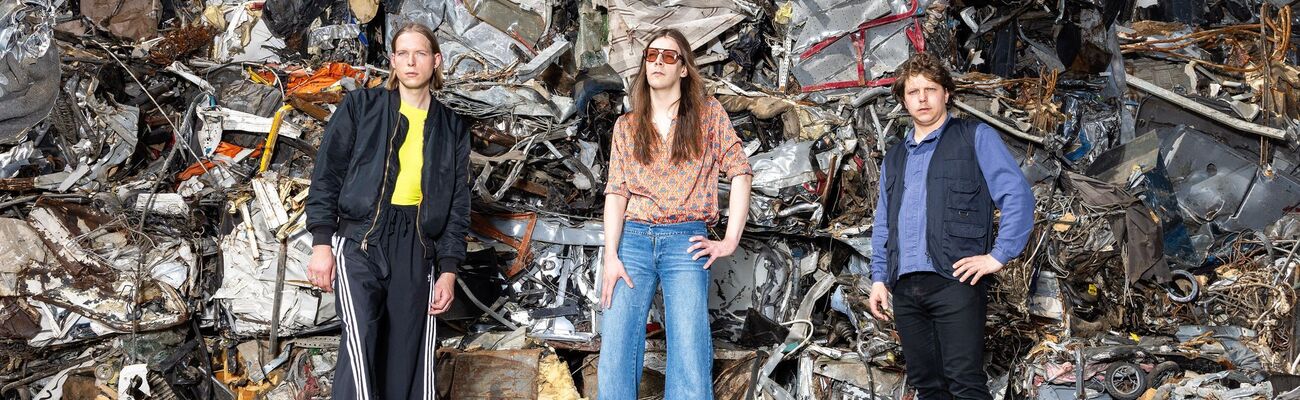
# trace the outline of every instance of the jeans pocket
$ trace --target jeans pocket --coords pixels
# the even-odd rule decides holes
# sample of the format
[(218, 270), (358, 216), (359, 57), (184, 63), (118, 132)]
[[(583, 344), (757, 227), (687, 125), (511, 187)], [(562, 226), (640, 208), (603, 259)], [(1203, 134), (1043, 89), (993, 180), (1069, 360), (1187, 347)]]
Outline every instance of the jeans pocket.
[(630, 275), (633, 271), (645, 272), (646, 267), (653, 263), (653, 242), (650, 237), (640, 234), (629, 234), (625, 233), (620, 240), (616, 255)]
[(688, 234), (668, 236), (664, 238), (657, 258), (659, 262), (658, 268), (661, 270), (703, 270), (703, 266), (708, 261), (708, 256), (703, 256), (698, 259), (694, 259), (695, 255), (702, 250), (698, 249), (687, 251), (698, 242), (691, 242), (689, 238), (697, 236), (704, 236), (703, 231), (699, 234)]

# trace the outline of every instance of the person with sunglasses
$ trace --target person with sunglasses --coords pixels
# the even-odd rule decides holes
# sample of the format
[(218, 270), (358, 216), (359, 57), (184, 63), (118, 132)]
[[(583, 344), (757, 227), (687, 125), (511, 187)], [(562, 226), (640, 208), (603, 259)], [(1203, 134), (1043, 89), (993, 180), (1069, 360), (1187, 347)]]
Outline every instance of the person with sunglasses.
[[(644, 59), (630, 90), (632, 111), (618, 118), (612, 136), (604, 220), (605, 253), (603, 259), (601, 300), (603, 309), (598, 377), (598, 398), (604, 400), (636, 400), (643, 366), (647, 315), (657, 289), (662, 289), (666, 336), (668, 344), (665, 400), (712, 399), (712, 341), (708, 311), (709, 267), (719, 258), (731, 255), (737, 247), (747, 218), (752, 178), (749, 162), (725, 110), (717, 100), (707, 95), (689, 44), (679, 31), (668, 29), (651, 35), (643, 52)], [(719, 222), (719, 176), (731, 179), (727, 229), (721, 241), (708, 238), (709, 227)]]

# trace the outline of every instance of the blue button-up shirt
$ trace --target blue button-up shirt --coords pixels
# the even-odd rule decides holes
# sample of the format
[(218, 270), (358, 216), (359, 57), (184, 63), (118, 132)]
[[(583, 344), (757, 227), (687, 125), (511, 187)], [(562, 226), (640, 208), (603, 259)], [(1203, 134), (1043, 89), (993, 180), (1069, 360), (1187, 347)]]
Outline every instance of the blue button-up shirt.
[[(980, 123), (975, 132), (975, 156), (991, 194), (994, 204), (1001, 212), (1001, 220), (991, 256), (1004, 265), (1023, 251), (1032, 229), (1035, 201), (1028, 182), (998, 132), (988, 125)], [(926, 221), (927, 177), (931, 159), (939, 139), (951, 120), (950, 115), (941, 126), (918, 143), (914, 137), (914, 130), (909, 130), (906, 136), (904, 148), (908, 153), (903, 178), (902, 206), (899, 211), (899, 277), (914, 272), (936, 272), (927, 251)], [(887, 173), (882, 164), (879, 192), (872, 234), (872, 248), (871, 266), (873, 282), (887, 282), (888, 242), (890, 231), (888, 216), (888, 194), (885, 186)]]

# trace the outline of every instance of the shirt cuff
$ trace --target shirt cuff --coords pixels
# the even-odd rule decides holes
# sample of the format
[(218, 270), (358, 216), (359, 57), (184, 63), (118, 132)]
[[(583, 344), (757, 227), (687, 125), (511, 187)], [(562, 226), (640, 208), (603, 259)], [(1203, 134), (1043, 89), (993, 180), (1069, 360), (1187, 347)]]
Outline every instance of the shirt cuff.
[(332, 245), (332, 238), (336, 231), (335, 227), (329, 226), (318, 226), (311, 229), (310, 231), (312, 235), (312, 246), (321, 245)]
[(888, 277), (885, 276), (886, 272), (882, 271), (878, 271), (873, 269), (871, 272), (871, 280), (874, 282), (884, 283), (888, 284)]
[(1015, 256), (1009, 256), (1003, 251), (996, 248), (991, 251), (989, 255), (991, 256), (1001, 264), (1006, 265)]
[(443, 273), (452, 273), (454, 274), (459, 272), (459, 267), (462, 260), (448, 257), (439, 259), (437, 264), (438, 266), (438, 272), (440, 276)]

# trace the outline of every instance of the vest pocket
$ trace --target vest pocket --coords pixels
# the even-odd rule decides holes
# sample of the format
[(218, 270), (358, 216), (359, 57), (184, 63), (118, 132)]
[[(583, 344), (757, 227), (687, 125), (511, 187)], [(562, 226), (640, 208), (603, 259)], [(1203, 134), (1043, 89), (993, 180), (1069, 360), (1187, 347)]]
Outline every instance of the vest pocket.
[(951, 178), (947, 180), (948, 188), (948, 197), (947, 206), (952, 209), (976, 210), (976, 198), (979, 192), (979, 186), (977, 182), (967, 179)]
[(949, 186), (950, 190), (956, 193), (964, 193), (973, 194), (978, 191), (978, 183), (968, 179), (954, 178), (948, 178)]
[(986, 229), (979, 225), (968, 223), (949, 221), (945, 221), (945, 231), (948, 235), (961, 238), (976, 239), (985, 237), (986, 233)]

